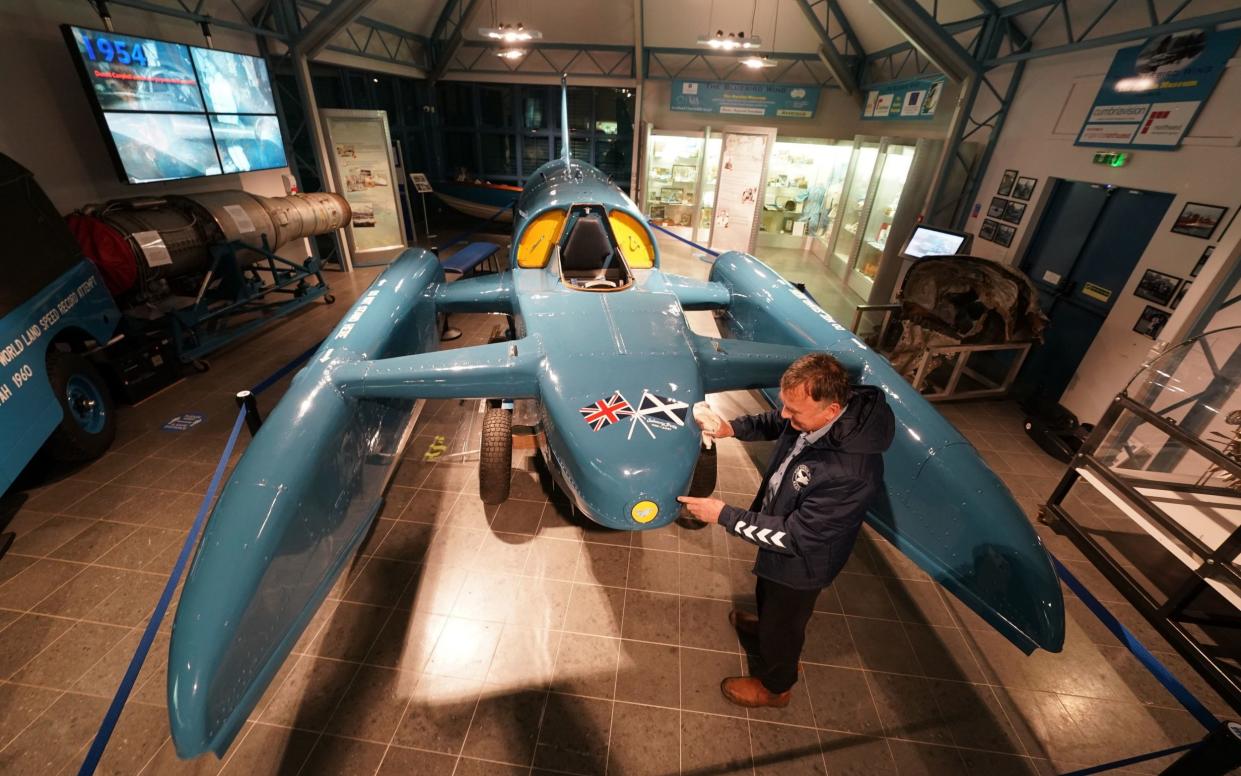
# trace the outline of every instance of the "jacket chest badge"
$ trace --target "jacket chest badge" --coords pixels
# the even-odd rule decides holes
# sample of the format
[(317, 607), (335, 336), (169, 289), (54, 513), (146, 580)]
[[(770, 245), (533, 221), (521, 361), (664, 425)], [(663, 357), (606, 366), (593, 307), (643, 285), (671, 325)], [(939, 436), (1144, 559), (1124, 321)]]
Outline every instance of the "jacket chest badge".
[(795, 490), (799, 491), (810, 482), (810, 470), (807, 465), (801, 464), (794, 470), (792, 483)]

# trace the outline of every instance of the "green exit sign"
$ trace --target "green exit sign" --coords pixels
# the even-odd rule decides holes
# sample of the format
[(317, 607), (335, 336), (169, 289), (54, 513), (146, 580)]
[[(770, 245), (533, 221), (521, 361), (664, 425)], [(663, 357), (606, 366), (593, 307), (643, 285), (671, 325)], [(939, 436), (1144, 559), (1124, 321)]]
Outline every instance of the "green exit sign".
[(1093, 154), (1093, 163), (1103, 165), (1114, 167), (1121, 167), (1127, 164), (1129, 160), (1129, 154), (1122, 152), (1101, 152)]

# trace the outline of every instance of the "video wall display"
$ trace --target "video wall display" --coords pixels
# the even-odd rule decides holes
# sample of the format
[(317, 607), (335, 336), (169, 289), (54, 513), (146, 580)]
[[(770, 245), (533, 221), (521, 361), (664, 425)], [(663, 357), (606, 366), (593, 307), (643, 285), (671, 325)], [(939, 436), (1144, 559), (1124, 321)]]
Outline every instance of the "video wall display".
[(61, 27), (76, 60), (119, 172), (129, 183), (146, 183), (286, 167), (287, 162), (270, 79), (265, 63), (258, 57), (66, 25)]

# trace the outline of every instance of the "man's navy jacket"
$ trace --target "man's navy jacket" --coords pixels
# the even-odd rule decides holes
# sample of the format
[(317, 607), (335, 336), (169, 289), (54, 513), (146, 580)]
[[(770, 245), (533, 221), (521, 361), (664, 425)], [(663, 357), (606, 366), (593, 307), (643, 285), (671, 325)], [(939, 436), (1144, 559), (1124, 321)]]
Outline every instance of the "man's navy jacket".
[(827, 587), (844, 566), (856, 540), (865, 512), (880, 492), (883, 475), (882, 453), (890, 446), (894, 435), (894, 417), (882, 391), (872, 386), (854, 386), (845, 411), (821, 440), (804, 446), (801, 452), (791, 461), (766, 513), (759, 513), (769, 480), (793, 447), (799, 434), (777, 411), (732, 419), (733, 434), (742, 441), (780, 440), (749, 511), (725, 505), (718, 522), (730, 532), (761, 547), (753, 570), (756, 575), (799, 590)]

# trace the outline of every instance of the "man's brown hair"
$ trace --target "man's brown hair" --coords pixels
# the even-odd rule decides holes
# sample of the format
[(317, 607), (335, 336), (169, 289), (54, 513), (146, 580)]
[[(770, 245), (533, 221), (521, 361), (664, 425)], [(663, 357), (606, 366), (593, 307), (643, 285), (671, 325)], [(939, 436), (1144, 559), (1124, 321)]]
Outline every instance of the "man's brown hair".
[(800, 386), (817, 402), (835, 402), (844, 406), (848, 400), (850, 391), (847, 373), (836, 359), (825, 353), (812, 353), (799, 358), (784, 372), (780, 384), (781, 388), (787, 391)]

